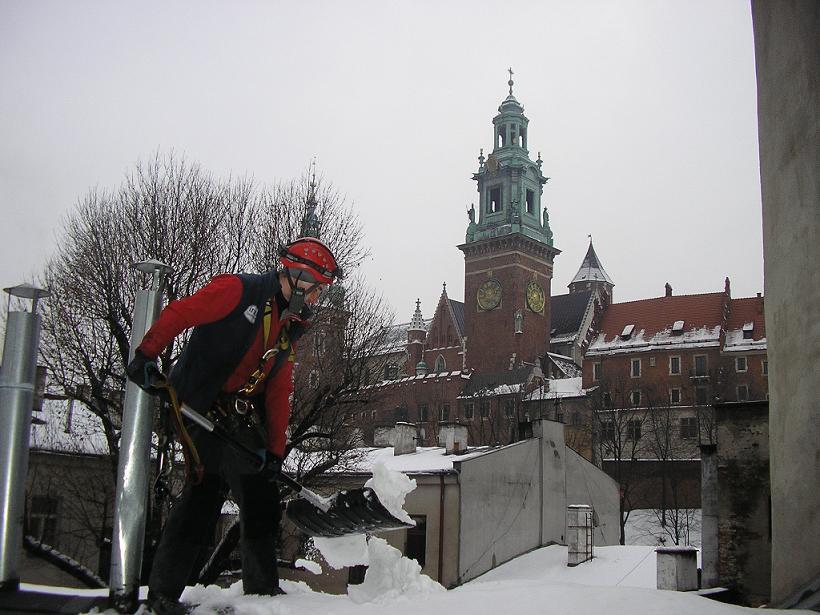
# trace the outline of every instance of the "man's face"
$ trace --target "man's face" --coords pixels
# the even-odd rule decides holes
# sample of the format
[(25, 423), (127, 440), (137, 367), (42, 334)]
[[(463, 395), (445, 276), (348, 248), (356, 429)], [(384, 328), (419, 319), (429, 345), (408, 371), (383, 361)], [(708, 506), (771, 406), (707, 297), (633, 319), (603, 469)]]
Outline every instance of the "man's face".
[(327, 287), (327, 285), (321, 284), (315, 287), (312, 291), (308, 292), (313, 283), (300, 280), (295, 284), (299, 288), (305, 290), (305, 303), (309, 305), (314, 305), (319, 299), (321, 295)]
[[(308, 305), (313, 305), (318, 301), (321, 296), (323, 291), (327, 289), (328, 285), (321, 284), (312, 291), (308, 293), (308, 289), (314, 284), (305, 280), (296, 280), (296, 286), (302, 289), (306, 292), (305, 297), (305, 303)], [(291, 288), (286, 276), (283, 272), (280, 277), (281, 289), (282, 294), (286, 301), (290, 301), (292, 293)]]

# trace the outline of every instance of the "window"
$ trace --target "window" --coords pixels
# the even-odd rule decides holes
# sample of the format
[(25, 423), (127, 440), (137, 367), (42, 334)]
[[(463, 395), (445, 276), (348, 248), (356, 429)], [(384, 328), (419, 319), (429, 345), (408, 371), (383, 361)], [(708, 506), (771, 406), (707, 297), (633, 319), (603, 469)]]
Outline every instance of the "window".
[(505, 399), (503, 403), (504, 415), (509, 418), (514, 416), (514, 400), (510, 399)]
[(435, 363), (434, 370), (437, 374), (446, 370), (446, 363), (444, 357), (441, 355), (439, 355)]
[(606, 442), (611, 442), (615, 440), (615, 428), (614, 421), (610, 419), (606, 419), (601, 421), (600, 430), (600, 435), (601, 441)]
[(636, 407), (641, 405), (641, 390), (633, 390), (630, 397), (632, 407)]
[(700, 386), (695, 388), (695, 401), (696, 405), (704, 406), (708, 404), (708, 398), (707, 387)]
[(33, 496), (31, 500), (31, 506), (29, 516), (30, 532), (37, 540), (56, 548), (58, 500), (56, 498), (48, 496)]
[(736, 372), (746, 372), (748, 366), (746, 356), (740, 357), (735, 357), (735, 366)]
[(474, 413), (474, 406), (473, 402), (464, 402), (464, 419), (473, 419)]
[(744, 324), (742, 329), (743, 333), (743, 339), (753, 339), (754, 322)]
[(483, 400), (479, 402), (479, 409), (481, 418), (488, 418), (490, 413), (490, 400)]
[(737, 401), (747, 401), (749, 398), (749, 392), (748, 385), (744, 384), (736, 386), (737, 397)]
[(696, 355), (694, 358), (694, 375), (699, 377), (706, 376), (708, 368), (707, 357), (706, 355)]
[(649, 366), (651, 367), (655, 367), (656, 365), (656, 361), (655, 357), (650, 357), (649, 360)]
[(766, 359), (762, 359), (762, 374), (767, 376), (768, 372), (768, 360)]
[(678, 320), (673, 323), (672, 331), (673, 335), (682, 335), (684, 327), (684, 321), (680, 320)]
[(384, 380), (394, 380), (398, 378), (398, 365), (394, 363), (388, 363), (384, 369)]
[(626, 340), (630, 338), (634, 330), (634, 324), (629, 324), (624, 327), (620, 335), (622, 339)]
[(408, 421), (408, 410), (404, 407), (398, 406), (394, 408), (394, 421)]
[(415, 522), (415, 526), (407, 529), (406, 539), (405, 556), (409, 559), (415, 559), (419, 565), (424, 568), (426, 560), (426, 515), (411, 515), (411, 519)]
[(631, 377), (636, 378), (641, 376), (641, 359), (631, 359)]
[(580, 412), (573, 412), (571, 419), (571, 422), (572, 426), (576, 427), (580, 427), (582, 423), (581, 415)]
[(627, 439), (634, 441), (638, 441), (641, 437), (641, 424), (640, 420), (634, 420), (628, 420), (627, 427)]
[(448, 404), (443, 404), (442, 409), (441, 407), (440, 420), (443, 421), (449, 421), (450, 415), (450, 405)]
[(694, 439), (698, 437), (697, 417), (682, 417), (680, 420), (680, 439)]
[(530, 214), (534, 214), (535, 210), (534, 197), (534, 192), (528, 188), (526, 191), (526, 211)]
[(420, 404), (418, 408), (419, 415), (419, 419), (421, 422), (425, 422), (429, 420), (429, 412), (427, 404)]
[(490, 188), (487, 193), (487, 213), (493, 213), (499, 212), (502, 210), (501, 195), (501, 190), (499, 186), (494, 188)]
[(670, 356), (669, 359), (669, 375), (678, 375), (681, 373), (680, 368), (681, 370), (680, 356)]
[(314, 337), (314, 353), (315, 357), (319, 358), (324, 354), (325, 346), (325, 332), (318, 332)]
[(599, 362), (595, 362), (593, 365), (593, 381), (599, 381), (602, 376), (602, 364)]
[(670, 391), (670, 404), (681, 404), (681, 388), (671, 388)]
[(612, 398), (610, 393), (608, 392), (604, 392), (602, 396), (602, 402), (604, 407), (607, 408), (611, 408), (612, 406)]

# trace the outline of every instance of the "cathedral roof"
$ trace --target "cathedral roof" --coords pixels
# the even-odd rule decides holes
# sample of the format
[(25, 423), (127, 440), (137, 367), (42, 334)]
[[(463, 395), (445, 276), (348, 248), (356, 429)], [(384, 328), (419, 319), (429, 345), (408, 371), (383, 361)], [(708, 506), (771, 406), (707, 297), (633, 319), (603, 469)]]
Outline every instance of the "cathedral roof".
[(551, 318), (551, 337), (577, 332), (581, 326), (592, 294), (590, 289), (579, 292), (553, 296), (551, 300), (550, 314)]
[(570, 283), (601, 281), (605, 282), (614, 286), (612, 279), (608, 275), (603, 268), (598, 257), (593, 247), (592, 240), (590, 239), (588, 250), (580, 268)]

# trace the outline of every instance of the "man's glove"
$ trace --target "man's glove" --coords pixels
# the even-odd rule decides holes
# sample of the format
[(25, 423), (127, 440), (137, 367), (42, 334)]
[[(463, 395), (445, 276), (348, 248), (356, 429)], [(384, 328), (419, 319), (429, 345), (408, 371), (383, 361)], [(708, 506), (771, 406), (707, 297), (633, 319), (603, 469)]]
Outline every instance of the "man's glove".
[(279, 456), (269, 451), (264, 451), (264, 464), (261, 471), (266, 477), (269, 482), (274, 482), (281, 473), (283, 460)]
[(162, 380), (163, 376), (155, 360), (150, 359), (139, 350), (136, 350), (133, 358), (126, 368), (126, 372), (130, 380), (145, 390), (150, 391)]

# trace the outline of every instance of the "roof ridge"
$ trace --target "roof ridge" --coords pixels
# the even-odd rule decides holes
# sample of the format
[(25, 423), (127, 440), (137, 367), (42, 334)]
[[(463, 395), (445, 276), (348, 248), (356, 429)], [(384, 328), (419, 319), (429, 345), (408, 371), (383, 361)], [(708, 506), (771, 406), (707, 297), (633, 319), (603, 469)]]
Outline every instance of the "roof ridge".
[(612, 307), (634, 303), (645, 302), (660, 299), (672, 299), (686, 297), (700, 297), (713, 295), (715, 296), (724, 295), (723, 291), (717, 291), (719, 292), (704, 293), (684, 294), (674, 295), (670, 297), (662, 296), (620, 302), (616, 303), (613, 303), (608, 307)]

